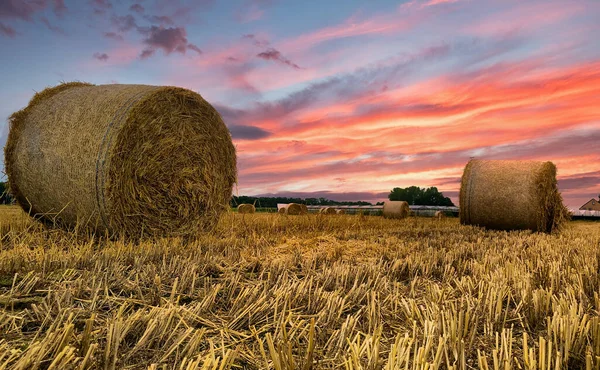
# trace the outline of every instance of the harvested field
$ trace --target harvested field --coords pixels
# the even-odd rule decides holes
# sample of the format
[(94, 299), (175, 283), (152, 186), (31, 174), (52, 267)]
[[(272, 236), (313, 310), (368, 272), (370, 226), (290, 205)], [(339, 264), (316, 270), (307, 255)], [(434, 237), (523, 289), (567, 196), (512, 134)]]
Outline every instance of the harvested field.
[(138, 243), (97, 240), (59, 230), (49, 230), (25, 217), (14, 207), (1, 207), (0, 216), (0, 368), (11, 369), (51, 369), (421, 369), (514, 369), (596, 368), (600, 367), (600, 223), (572, 221), (558, 234), (493, 231), (459, 224), (457, 219), (408, 218), (401, 220), (343, 215), (326, 219), (313, 214), (305, 217), (281, 217), (276, 214), (256, 214), (252, 219), (233, 213), (224, 214), (215, 231), (185, 243), (178, 237)]

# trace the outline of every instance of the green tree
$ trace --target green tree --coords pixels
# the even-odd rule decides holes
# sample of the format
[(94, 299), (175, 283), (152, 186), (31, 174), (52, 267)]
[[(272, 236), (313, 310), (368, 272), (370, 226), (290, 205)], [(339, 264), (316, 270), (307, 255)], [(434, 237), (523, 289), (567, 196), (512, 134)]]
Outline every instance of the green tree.
[(390, 201), (405, 201), (410, 205), (446, 206), (454, 206), (454, 205), (450, 198), (444, 196), (436, 187), (422, 188), (415, 186), (404, 188), (393, 188), (388, 197)]

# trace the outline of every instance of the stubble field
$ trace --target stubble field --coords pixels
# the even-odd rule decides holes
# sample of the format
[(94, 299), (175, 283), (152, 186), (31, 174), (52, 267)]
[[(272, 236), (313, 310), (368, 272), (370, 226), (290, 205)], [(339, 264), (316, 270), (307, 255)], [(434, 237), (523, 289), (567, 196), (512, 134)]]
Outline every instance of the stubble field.
[(599, 369), (600, 361), (600, 222), (571, 222), (564, 231), (556, 235), (490, 231), (460, 225), (457, 219), (410, 218), (403, 220), (386, 220), (380, 217), (258, 214), (253, 215), (225, 214), (215, 231), (192, 241), (173, 239), (136, 243), (102, 240), (45, 228), (29, 220), (17, 207), (4, 207), (0, 209), (0, 369), (383, 369)]

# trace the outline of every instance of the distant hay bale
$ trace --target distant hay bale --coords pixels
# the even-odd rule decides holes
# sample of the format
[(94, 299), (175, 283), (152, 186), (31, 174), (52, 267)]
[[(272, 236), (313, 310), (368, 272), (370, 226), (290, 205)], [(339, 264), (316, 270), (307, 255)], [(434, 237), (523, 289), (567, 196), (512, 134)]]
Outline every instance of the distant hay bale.
[(307, 205), (303, 204), (299, 205), (301, 206), (301, 214), (304, 215), (309, 213), (308, 210), (308, 209)]
[(34, 96), (27, 107), (11, 115), (9, 136), (5, 149), (6, 170), (11, 191), (23, 209), (37, 218), (68, 228), (84, 226), (96, 232), (113, 235), (188, 236), (214, 226), (222, 212), (227, 211), (236, 177), (236, 155), (230, 134), (218, 112), (198, 94), (182, 88), (139, 85), (96, 85), (74, 82), (46, 89)]
[(562, 197), (558, 191), (556, 177), (556, 166), (551, 162), (498, 160), (471, 160), (465, 168), (462, 178), (460, 193), (460, 220), (462, 224), (483, 226), (489, 229), (506, 230), (529, 230), (545, 232), (551, 232), (558, 228), (568, 217), (568, 212), (562, 201)]
[(438, 219), (442, 219), (446, 217), (446, 214), (442, 211), (436, 211), (434, 215), (434, 217)]
[(408, 217), (410, 210), (408, 203), (404, 201), (385, 201), (383, 207), (383, 214), (384, 218), (402, 219)]
[(336, 214), (336, 212), (335, 208), (331, 207), (325, 207), (321, 208), (319, 213), (322, 214), (327, 215), (331, 215)]
[(287, 205), (285, 213), (289, 215), (298, 215), (302, 214), (303, 210), (303, 207), (299, 204), (295, 203), (291, 203)]
[(278, 213), (281, 214), (286, 214), (286, 211), (287, 205), (285, 206), (283, 206), (278, 209)]
[(338, 215), (342, 215), (346, 214), (345, 210), (341, 209), (337, 209), (336, 212)]
[(252, 204), (241, 204), (237, 207), (238, 213), (243, 214), (254, 214), (256, 211), (256, 209), (254, 205)]

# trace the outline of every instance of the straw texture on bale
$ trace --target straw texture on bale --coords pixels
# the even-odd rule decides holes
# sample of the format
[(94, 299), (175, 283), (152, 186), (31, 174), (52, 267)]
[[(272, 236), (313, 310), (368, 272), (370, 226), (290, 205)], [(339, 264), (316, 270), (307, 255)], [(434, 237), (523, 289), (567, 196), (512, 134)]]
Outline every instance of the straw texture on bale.
[(238, 213), (243, 214), (254, 214), (256, 211), (256, 209), (254, 205), (252, 204), (241, 204), (237, 207)]
[(236, 178), (236, 153), (228, 130), (217, 111), (198, 94), (182, 88), (139, 85), (96, 85), (74, 82), (46, 89), (34, 96), (27, 107), (11, 115), (9, 136), (5, 149), (5, 160), (10, 190), (24, 210), (36, 217), (66, 227), (85, 226), (97, 232), (113, 235), (188, 236), (213, 227), (223, 211), (227, 210)]
[(309, 214), (307, 205), (303, 204), (299, 205), (301, 206), (301, 214), (304, 215)]
[(286, 206), (279, 208), (278, 211), (279, 214), (286, 214), (287, 204)]
[(300, 204), (294, 203), (289, 203), (285, 208), (285, 213), (289, 215), (298, 215), (302, 214), (303, 210), (302, 206)]
[(568, 212), (562, 201), (562, 197), (558, 191), (556, 177), (556, 166), (551, 162), (499, 160), (471, 160), (465, 168), (462, 179), (460, 193), (460, 220), (462, 224), (483, 226), (489, 229), (506, 230), (528, 230), (544, 232), (551, 232), (560, 227), (563, 222), (568, 219)]
[(408, 203), (404, 201), (385, 201), (383, 207), (383, 217), (385, 218), (402, 219), (408, 217), (410, 210)]

